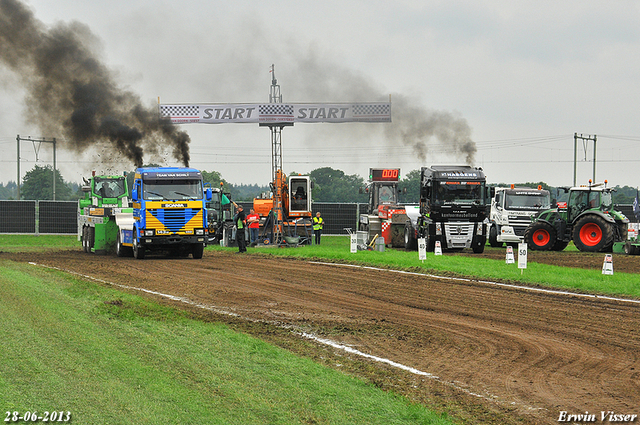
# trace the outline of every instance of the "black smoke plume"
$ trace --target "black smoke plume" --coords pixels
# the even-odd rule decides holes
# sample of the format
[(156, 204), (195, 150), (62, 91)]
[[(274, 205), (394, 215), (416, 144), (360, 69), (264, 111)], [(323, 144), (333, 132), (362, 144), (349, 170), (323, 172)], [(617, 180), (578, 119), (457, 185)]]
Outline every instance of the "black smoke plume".
[(60, 139), (66, 143), (63, 147), (80, 153), (93, 146), (107, 146), (115, 149), (132, 161), (136, 167), (142, 166), (145, 151), (156, 153), (167, 146), (172, 148), (174, 158), (187, 167), (189, 161), (189, 137), (187, 133), (179, 130), (167, 119), (160, 118), (155, 107), (145, 107), (137, 95), (118, 86), (113, 73), (99, 59), (97, 52), (98, 41), (86, 25), (77, 22), (59, 23), (49, 28), (36, 18), (28, 7), (16, 0), (0, 0), (0, 63), (17, 74), (26, 90), (27, 112), (43, 134)]
[[(392, 124), (383, 124), (385, 141), (389, 149), (388, 154), (394, 156), (395, 146), (410, 146), (413, 154), (422, 162), (442, 160), (439, 156), (452, 156), (462, 159), (469, 165), (474, 165), (477, 148), (471, 137), (472, 130), (465, 118), (456, 113), (429, 109), (420, 104), (416, 99), (400, 94), (393, 94), (391, 98), (392, 104)], [(380, 97), (381, 90), (368, 78), (334, 63), (330, 56), (325, 57), (320, 53), (314, 51), (300, 54), (304, 59), (297, 61), (298, 68), (292, 74), (302, 80), (292, 80), (292, 91), (298, 92), (304, 102), (310, 100), (327, 102), (336, 101), (348, 102), (357, 101), (386, 101), (386, 97)], [(379, 125), (364, 124), (351, 128), (353, 140), (366, 140), (379, 130)], [(333, 137), (337, 138), (347, 132), (349, 128), (332, 125), (331, 136), (326, 136), (325, 141)], [(287, 88), (291, 81), (285, 79)]]
[(466, 119), (453, 113), (444, 111), (432, 111), (411, 102), (405, 96), (394, 95), (392, 106), (392, 124), (385, 128), (386, 138), (399, 139), (405, 145), (412, 147), (415, 154), (421, 161), (425, 162), (431, 141), (435, 139), (452, 154), (458, 157), (463, 157), (468, 165), (474, 165), (475, 154), (477, 150), (476, 145), (471, 138), (471, 129)]

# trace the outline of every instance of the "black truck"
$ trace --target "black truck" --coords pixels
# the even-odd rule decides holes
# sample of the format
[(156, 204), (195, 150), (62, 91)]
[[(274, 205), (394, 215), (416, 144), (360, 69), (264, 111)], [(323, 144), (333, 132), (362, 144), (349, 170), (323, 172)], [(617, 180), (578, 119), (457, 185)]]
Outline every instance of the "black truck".
[(474, 253), (483, 253), (487, 236), (487, 226), (485, 222), (488, 212), (488, 199), (486, 191), (486, 177), (481, 168), (466, 166), (435, 166), (422, 167), (420, 178), (420, 205), (415, 207), (406, 207), (407, 220), (405, 226), (405, 249), (410, 250), (417, 250), (417, 239), (424, 238), (426, 243), (427, 251), (433, 251), (438, 240), (443, 250), (458, 250), (470, 247)]

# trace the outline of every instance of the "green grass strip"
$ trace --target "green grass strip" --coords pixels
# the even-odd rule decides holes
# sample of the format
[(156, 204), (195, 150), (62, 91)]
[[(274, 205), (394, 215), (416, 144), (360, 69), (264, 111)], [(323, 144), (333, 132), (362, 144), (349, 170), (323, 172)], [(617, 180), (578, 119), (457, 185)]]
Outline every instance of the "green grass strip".
[(158, 424), (174, 423), (221, 424), (450, 424), (450, 420), (427, 411), (424, 407), (328, 368), (246, 335), (234, 332), (224, 325), (193, 320), (186, 313), (60, 272), (23, 263), (0, 260), (0, 369), (0, 405), (4, 411), (32, 412), (71, 411), (73, 424), (113, 423)]
[[(526, 269), (519, 269), (517, 264), (506, 264), (505, 260), (498, 260), (476, 257), (445, 254), (438, 257), (431, 252), (427, 253), (427, 258), (424, 262), (420, 261), (417, 252), (407, 252), (403, 250), (388, 249), (383, 252), (373, 251), (359, 251), (355, 253), (350, 253), (349, 237), (336, 237), (323, 237), (321, 245), (286, 248), (249, 248), (249, 253), (259, 253), (322, 260), (322, 259), (359, 264), (437, 274), (464, 276), (487, 280), (494, 279), (543, 287), (573, 290), (606, 295), (640, 297), (640, 274), (615, 272), (615, 259), (614, 261), (614, 275), (603, 275), (601, 270), (562, 267), (528, 261)], [(209, 247), (215, 250), (234, 250), (234, 248)]]

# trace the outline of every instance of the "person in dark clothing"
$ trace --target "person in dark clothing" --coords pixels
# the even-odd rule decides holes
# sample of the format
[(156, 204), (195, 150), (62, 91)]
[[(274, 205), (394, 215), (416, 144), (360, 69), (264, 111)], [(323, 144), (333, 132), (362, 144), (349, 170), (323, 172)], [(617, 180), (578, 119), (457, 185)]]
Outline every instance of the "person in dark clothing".
[(245, 214), (241, 205), (237, 205), (237, 212), (234, 218), (234, 224), (237, 228), (236, 233), (236, 241), (239, 249), (238, 253), (243, 253), (247, 251), (246, 248), (246, 241), (245, 232), (246, 222), (246, 218)]
[[(274, 217), (273, 209), (272, 208), (266, 218), (265, 222), (263, 226), (264, 229), (263, 236), (268, 242), (265, 241), (265, 243), (273, 243), (274, 235), (273, 231), (274, 219), (273, 221)], [(269, 238), (265, 238), (267, 237), (267, 233), (269, 234)]]

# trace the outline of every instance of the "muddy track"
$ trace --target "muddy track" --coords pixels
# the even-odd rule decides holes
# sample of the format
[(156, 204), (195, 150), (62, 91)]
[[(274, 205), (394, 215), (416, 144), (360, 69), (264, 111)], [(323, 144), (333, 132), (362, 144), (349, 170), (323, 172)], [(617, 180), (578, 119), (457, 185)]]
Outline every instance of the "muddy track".
[[(530, 291), (525, 289), (499, 287), (475, 281), (438, 278), (298, 260), (206, 251), (203, 260), (154, 258), (138, 261), (131, 258), (99, 257), (75, 251), (44, 254), (0, 254), (0, 258), (58, 267), (117, 284), (133, 286), (175, 296), (237, 316), (216, 316), (218, 320), (264, 324), (264, 336), (255, 324), (251, 331), (292, 350), (365, 377), (381, 387), (399, 392), (428, 405), (449, 412), (469, 423), (556, 423), (561, 410), (574, 414), (614, 410), (618, 413), (639, 413), (640, 407), (640, 304), (636, 303)], [(426, 374), (412, 373), (324, 346), (315, 350), (294, 341), (302, 339), (293, 331), (312, 334), (409, 367)], [(147, 294), (168, 303), (195, 310), (201, 307)], [(269, 327), (287, 331), (280, 336)], [(602, 268), (602, 255), (593, 256)], [(504, 250), (495, 250), (496, 255), (504, 256)]]

